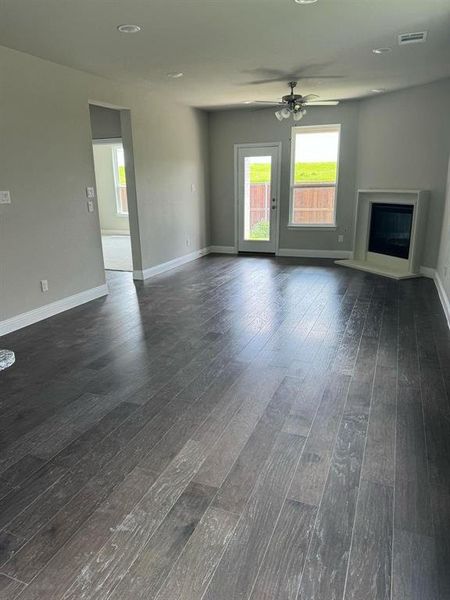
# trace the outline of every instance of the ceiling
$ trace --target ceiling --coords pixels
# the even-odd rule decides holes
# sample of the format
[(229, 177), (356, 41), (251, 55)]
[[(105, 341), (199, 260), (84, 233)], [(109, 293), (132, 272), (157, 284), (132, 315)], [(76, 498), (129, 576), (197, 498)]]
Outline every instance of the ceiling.
[[(104, 77), (137, 83), (170, 92), (181, 102), (195, 106), (214, 109), (235, 106), (250, 100), (275, 100), (288, 91), (284, 82), (294, 75), (302, 77), (298, 91), (303, 94), (316, 93), (323, 99), (347, 99), (368, 96), (372, 88), (384, 88), (388, 91), (419, 84), (450, 76), (450, 0), (318, 0), (317, 4), (301, 5), (291, 0), (0, 0), (0, 44)], [(398, 33), (428, 30), (427, 43), (398, 47), (397, 40)], [(138, 34), (120, 34), (115, 27), (124, 23), (138, 24), (143, 28)], [(388, 55), (374, 55), (371, 49), (386, 46), (393, 48)], [(181, 79), (168, 79), (167, 72), (185, 72)], [(252, 82), (275, 78), (283, 81), (254, 84)]]

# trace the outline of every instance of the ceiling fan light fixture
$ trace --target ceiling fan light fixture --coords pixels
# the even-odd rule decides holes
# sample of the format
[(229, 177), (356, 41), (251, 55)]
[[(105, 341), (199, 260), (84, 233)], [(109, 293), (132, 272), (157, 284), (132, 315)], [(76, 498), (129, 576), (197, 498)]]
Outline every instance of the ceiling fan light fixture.
[[(292, 115), (293, 121), (300, 121), (307, 112), (306, 106), (310, 104), (311, 99), (319, 98), (320, 97), (314, 94), (304, 95), (294, 93), (294, 89), (298, 83), (294, 81), (290, 81), (288, 84), (290, 88), (290, 93), (283, 96), (279, 105), (279, 109), (275, 113), (276, 118), (281, 122), (284, 119), (289, 119)], [(316, 103), (316, 105), (334, 105), (338, 103), (337, 101), (323, 101), (325, 102)]]
[(295, 3), (300, 4), (313, 4), (317, 2), (319, 0), (294, 0)]

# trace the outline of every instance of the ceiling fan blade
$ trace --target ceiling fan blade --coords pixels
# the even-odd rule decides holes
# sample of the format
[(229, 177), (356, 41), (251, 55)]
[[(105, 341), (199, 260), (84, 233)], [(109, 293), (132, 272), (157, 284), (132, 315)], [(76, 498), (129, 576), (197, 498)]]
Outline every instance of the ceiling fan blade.
[(335, 106), (339, 104), (339, 100), (331, 100), (327, 101), (313, 101), (304, 103), (308, 106)]
[(256, 101), (252, 101), (251, 104), (263, 104), (267, 105), (280, 106), (284, 105), (284, 103), (277, 101), (262, 101), (254, 100)]
[(320, 97), (316, 94), (309, 94), (307, 95), (302, 97), (302, 102), (309, 102), (314, 101), (314, 100), (319, 98)]

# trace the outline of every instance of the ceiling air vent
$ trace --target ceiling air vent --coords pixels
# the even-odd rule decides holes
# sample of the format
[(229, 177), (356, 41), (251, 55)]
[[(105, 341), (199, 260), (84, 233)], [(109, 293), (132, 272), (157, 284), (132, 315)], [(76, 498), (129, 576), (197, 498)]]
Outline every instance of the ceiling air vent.
[(399, 45), (411, 44), (416, 43), (422, 43), (426, 41), (427, 37), (427, 31), (423, 31), (421, 32), (403, 33), (398, 36), (398, 41)]

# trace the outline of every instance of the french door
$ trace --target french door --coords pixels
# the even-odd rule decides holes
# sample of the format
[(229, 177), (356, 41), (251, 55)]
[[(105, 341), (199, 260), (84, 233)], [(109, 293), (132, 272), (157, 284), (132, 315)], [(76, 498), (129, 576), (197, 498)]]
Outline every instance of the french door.
[(240, 145), (236, 147), (237, 175), (237, 231), (238, 251), (276, 253), (278, 229), (280, 144), (275, 144), (263, 145)]

